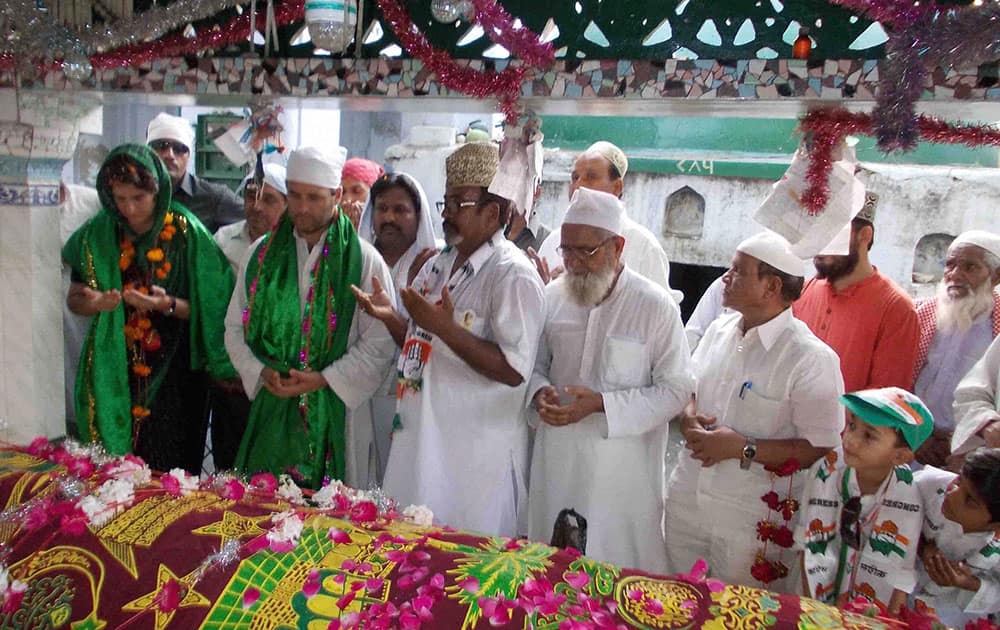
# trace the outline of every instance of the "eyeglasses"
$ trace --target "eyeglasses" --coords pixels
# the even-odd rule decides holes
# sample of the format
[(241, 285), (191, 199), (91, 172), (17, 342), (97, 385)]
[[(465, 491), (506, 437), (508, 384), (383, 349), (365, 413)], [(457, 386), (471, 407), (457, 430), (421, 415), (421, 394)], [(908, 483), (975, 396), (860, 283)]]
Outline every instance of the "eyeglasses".
[(861, 532), (859, 524), (861, 509), (861, 499), (858, 495), (848, 499), (844, 504), (841, 511), (840, 520), (840, 535), (843, 542), (853, 549), (858, 550), (861, 548)]
[(444, 199), (446, 200), (436, 202), (436, 206), (439, 213), (443, 214), (446, 212), (454, 214), (460, 211), (464, 208), (478, 205), (480, 203), (478, 200), (474, 201), (460, 201), (452, 199)]
[(577, 259), (590, 259), (610, 240), (610, 238), (603, 241), (592, 249), (572, 246), (561, 246), (557, 247), (557, 252), (564, 258), (571, 257)]
[(166, 139), (160, 139), (149, 142), (149, 146), (156, 152), (164, 152), (169, 148), (175, 155), (181, 155), (188, 154), (190, 150), (187, 146), (182, 143)]

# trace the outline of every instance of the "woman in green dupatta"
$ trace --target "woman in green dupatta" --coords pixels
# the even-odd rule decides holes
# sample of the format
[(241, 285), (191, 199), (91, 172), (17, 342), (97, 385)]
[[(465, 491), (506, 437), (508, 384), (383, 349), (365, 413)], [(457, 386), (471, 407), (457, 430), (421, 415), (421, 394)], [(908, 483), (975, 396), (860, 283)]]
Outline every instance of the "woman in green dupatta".
[(61, 255), (72, 270), (72, 283), (66, 303), (76, 314), (93, 316), (82, 350), (76, 385), (76, 410), (79, 433), (84, 440), (102, 443), (111, 454), (136, 453), (154, 469), (166, 471), (180, 466), (192, 473), (200, 472), (206, 430), (208, 378), (223, 379), (236, 376), (223, 344), (224, 316), (234, 282), (230, 265), (208, 231), (192, 213), (171, 199), (172, 182), (161, 160), (145, 145), (127, 144), (113, 150), (98, 173), (97, 188), (103, 209), (70, 237)]

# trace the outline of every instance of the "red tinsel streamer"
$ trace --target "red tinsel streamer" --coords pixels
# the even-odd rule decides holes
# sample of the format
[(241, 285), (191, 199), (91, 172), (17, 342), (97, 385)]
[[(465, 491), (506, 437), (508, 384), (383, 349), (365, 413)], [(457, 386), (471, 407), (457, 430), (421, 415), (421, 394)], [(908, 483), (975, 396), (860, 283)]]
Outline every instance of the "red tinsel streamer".
[(830, 0), (830, 2), (856, 12), (867, 14), (871, 19), (901, 28), (932, 15), (937, 11), (937, 7), (932, 0), (916, 3), (912, 0)]
[(554, 62), (554, 46), (550, 43), (541, 43), (537, 34), (525, 27), (515, 28), (513, 20), (507, 11), (501, 6), (497, 0), (472, 0), (476, 13), (476, 20), (493, 42), (502, 46), (512, 54), (523, 60), (527, 64), (535, 66), (546, 67)]
[[(832, 166), (832, 152), (837, 143), (847, 136), (855, 134), (874, 135), (872, 116), (867, 113), (852, 113), (843, 109), (818, 109), (808, 113), (800, 120), (800, 128), (806, 133), (811, 135), (810, 161), (806, 176), (809, 185), (802, 195), (801, 202), (812, 214), (819, 214), (827, 204), (829, 196), (829, 176)], [(985, 146), (1000, 146), (1000, 130), (992, 126), (961, 123), (951, 123), (922, 114), (916, 119), (920, 139), (928, 142), (958, 144), (963, 144), (971, 148)]]
[(520, 86), (528, 67), (510, 65), (500, 73), (478, 71), (457, 62), (445, 51), (434, 48), (423, 33), (413, 22), (408, 12), (399, 0), (378, 0), (378, 4), (384, 16), (408, 53), (421, 60), (428, 69), (435, 74), (440, 84), (449, 89), (479, 98), (490, 96), (496, 97), (508, 123), (516, 123), (518, 118), (517, 101), (520, 94)]
[[(181, 57), (241, 43), (247, 39), (250, 33), (250, 16), (246, 14), (235, 17), (227, 24), (199, 31), (194, 38), (185, 37), (181, 32), (151, 42), (126, 46), (90, 57), (91, 66), (96, 69), (120, 68), (139, 66), (157, 59), (172, 57)], [(275, 7), (275, 16), (278, 26), (304, 20), (304, 0), (288, 0)], [(15, 60), (10, 56), (0, 56), (0, 69), (11, 69), (15, 67)], [(39, 66), (39, 70), (48, 71), (57, 71), (62, 69), (62, 62), (55, 62)], [(262, 13), (257, 13), (257, 29), (263, 29), (266, 16)]]

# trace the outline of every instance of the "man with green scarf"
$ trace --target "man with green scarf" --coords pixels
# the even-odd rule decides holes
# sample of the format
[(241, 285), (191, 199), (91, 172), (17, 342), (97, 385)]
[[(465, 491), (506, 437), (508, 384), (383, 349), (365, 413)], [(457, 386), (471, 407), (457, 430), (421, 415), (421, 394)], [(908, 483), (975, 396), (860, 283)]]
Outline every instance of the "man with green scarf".
[(152, 468), (165, 471), (177, 467), (200, 473), (206, 426), (207, 375), (219, 380), (236, 376), (224, 348), (222, 319), (233, 280), (231, 268), (209, 232), (191, 212), (172, 199), (172, 182), (164, 164), (148, 146), (124, 144), (111, 152), (99, 171), (97, 184), (102, 209), (71, 236), (61, 254), (73, 273), (66, 305), (76, 314), (93, 317), (82, 349), (76, 384), (76, 414), (80, 435), (84, 440), (102, 443), (111, 454), (138, 453)]
[(308, 146), (290, 153), (287, 168), (288, 211), (275, 228), (252, 245), (242, 263), (226, 319), (225, 343), (252, 403), (248, 426), (236, 458), (235, 468), (248, 472), (290, 473), (300, 484), (318, 488), (326, 477), (338, 478), (355, 487), (366, 488), (374, 475), (374, 451), (369, 400), (379, 386), (394, 353), (394, 341), (382, 323), (358, 309), (350, 285), (358, 285), (370, 292), (377, 277), (383, 287), (392, 287), (391, 273), (375, 249), (358, 237), (346, 214), (340, 211), (342, 170), (347, 151), (339, 146), (334, 152)]

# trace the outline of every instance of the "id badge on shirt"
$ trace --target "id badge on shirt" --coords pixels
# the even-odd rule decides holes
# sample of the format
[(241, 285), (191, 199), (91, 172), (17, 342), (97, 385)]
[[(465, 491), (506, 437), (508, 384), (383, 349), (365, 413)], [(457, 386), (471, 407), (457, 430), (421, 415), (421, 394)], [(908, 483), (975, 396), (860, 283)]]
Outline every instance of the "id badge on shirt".
[(433, 335), (418, 327), (414, 331), (406, 340), (399, 358), (397, 369), (398, 376), (396, 397), (400, 401), (408, 391), (417, 392), (421, 390), (423, 372), (431, 354)]

